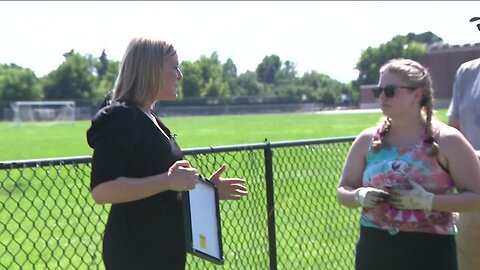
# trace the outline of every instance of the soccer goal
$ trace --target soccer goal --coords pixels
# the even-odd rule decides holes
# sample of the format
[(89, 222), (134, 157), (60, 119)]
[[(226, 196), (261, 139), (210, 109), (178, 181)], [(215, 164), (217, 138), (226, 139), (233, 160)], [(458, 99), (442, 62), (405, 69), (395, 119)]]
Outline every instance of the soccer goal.
[(10, 104), (13, 111), (13, 121), (18, 122), (30, 122), (34, 121), (43, 122), (56, 122), (75, 121), (75, 101), (17, 101)]

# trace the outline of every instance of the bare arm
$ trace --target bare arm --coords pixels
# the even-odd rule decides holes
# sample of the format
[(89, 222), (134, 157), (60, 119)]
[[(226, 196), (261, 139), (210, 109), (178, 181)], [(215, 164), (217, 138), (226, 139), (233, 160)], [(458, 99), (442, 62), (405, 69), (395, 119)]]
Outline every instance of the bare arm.
[(196, 169), (192, 168), (188, 161), (182, 160), (184, 161), (178, 161), (169, 168), (168, 172), (156, 175), (140, 178), (119, 177), (113, 180), (102, 183), (93, 188), (91, 193), (96, 203), (102, 204), (111, 203), (120, 203), (133, 201), (145, 198), (166, 190), (183, 191), (193, 189), (198, 181), (198, 175)]
[(362, 186), (362, 177), (365, 166), (365, 157), (371, 142), (372, 137), (373, 137), (371, 129), (367, 129), (359, 134), (355, 139), (350, 149), (343, 167), (341, 177), (337, 189), (337, 199), (341, 205), (351, 208), (356, 208), (360, 206), (355, 198), (355, 193), (358, 188)]
[(474, 149), (462, 134), (457, 129), (448, 128), (442, 129), (442, 134), (439, 142), (440, 148), (447, 161), (449, 171), (455, 183), (458, 193), (445, 195), (435, 195), (433, 201), (432, 208), (436, 210), (452, 212), (480, 211), (480, 163)]

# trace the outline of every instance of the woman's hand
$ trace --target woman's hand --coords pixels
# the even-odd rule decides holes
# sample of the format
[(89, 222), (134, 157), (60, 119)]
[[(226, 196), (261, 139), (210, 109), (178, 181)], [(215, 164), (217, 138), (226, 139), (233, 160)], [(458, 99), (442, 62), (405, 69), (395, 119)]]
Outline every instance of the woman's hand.
[(226, 165), (222, 165), (216, 172), (211, 175), (210, 181), (214, 183), (218, 189), (219, 199), (222, 200), (237, 200), (248, 194), (247, 189), (245, 185), (247, 180), (239, 178), (224, 178), (219, 176), (226, 170)]
[(169, 179), (168, 185), (170, 190), (182, 192), (183, 191), (193, 190), (198, 182), (198, 178), (199, 174), (198, 174), (196, 169), (192, 167), (188, 161), (184, 160), (181, 160), (174, 163), (169, 169), (167, 174)]
[(395, 189), (394, 188), (390, 189), (390, 197), (389, 201), (395, 208), (400, 209), (422, 209), (431, 210), (434, 194), (427, 191), (419, 184), (414, 181), (409, 179), (409, 181), (413, 188), (409, 190)]
[(355, 199), (359, 205), (365, 208), (372, 208), (384, 203), (388, 200), (389, 194), (383, 190), (371, 187), (361, 187), (356, 190), (355, 195)]

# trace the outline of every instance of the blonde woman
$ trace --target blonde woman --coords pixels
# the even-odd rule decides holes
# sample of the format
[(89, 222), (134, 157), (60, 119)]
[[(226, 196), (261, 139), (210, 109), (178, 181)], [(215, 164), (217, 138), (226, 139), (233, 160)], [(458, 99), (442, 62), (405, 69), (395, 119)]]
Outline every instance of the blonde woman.
[(337, 190), (338, 201), (343, 205), (350, 208), (362, 207), (360, 222), (360, 235), (356, 248), (355, 269), (360, 270), (430, 269), (441, 270), (457, 270), (456, 248), (454, 236), (456, 232), (452, 212), (480, 211), (480, 168), (474, 149), (457, 129), (432, 119), (432, 84), (428, 70), (417, 62), (407, 59), (393, 59), (381, 67), (378, 87), (373, 90), (373, 94), (379, 101), (385, 119), (380, 125), (369, 128), (361, 132), (354, 141), (347, 156)]
[[(157, 100), (171, 100), (177, 98), (177, 85), (183, 76), (179, 68), (178, 57), (173, 46), (161, 40), (142, 38), (134, 38), (130, 43), (123, 57), (111, 100), (93, 117), (91, 126), (87, 132), (88, 144), (94, 149), (91, 176), (91, 193), (95, 201), (100, 204), (112, 204), (104, 234), (102, 256), (106, 269), (184, 269), (186, 258), (183, 227), (181, 192), (193, 189), (197, 185), (198, 171), (186, 161), (171, 132), (162, 122), (152, 109)], [(219, 177), (226, 168), (223, 166), (211, 176), (211, 180), (218, 186), (220, 199), (238, 199), (247, 194), (244, 179)]]

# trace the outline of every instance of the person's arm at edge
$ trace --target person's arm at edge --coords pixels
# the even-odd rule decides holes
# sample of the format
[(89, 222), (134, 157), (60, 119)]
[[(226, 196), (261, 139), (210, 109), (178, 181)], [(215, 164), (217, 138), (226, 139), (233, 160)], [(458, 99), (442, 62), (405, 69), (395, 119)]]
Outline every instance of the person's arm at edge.
[(457, 70), (455, 74), (455, 77), (452, 89), (452, 95), (449, 106), (447, 110), (448, 121), (448, 125), (449, 125), (459, 130), (460, 130), (459, 107), (460, 98), (462, 93), (461, 92), (460, 84), (462, 78), (463, 70), (462, 66), (460, 66)]
[(451, 116), (448, 119), (448, 125), (449, 125), (459, 130), (460, 130), (460, 120)]

